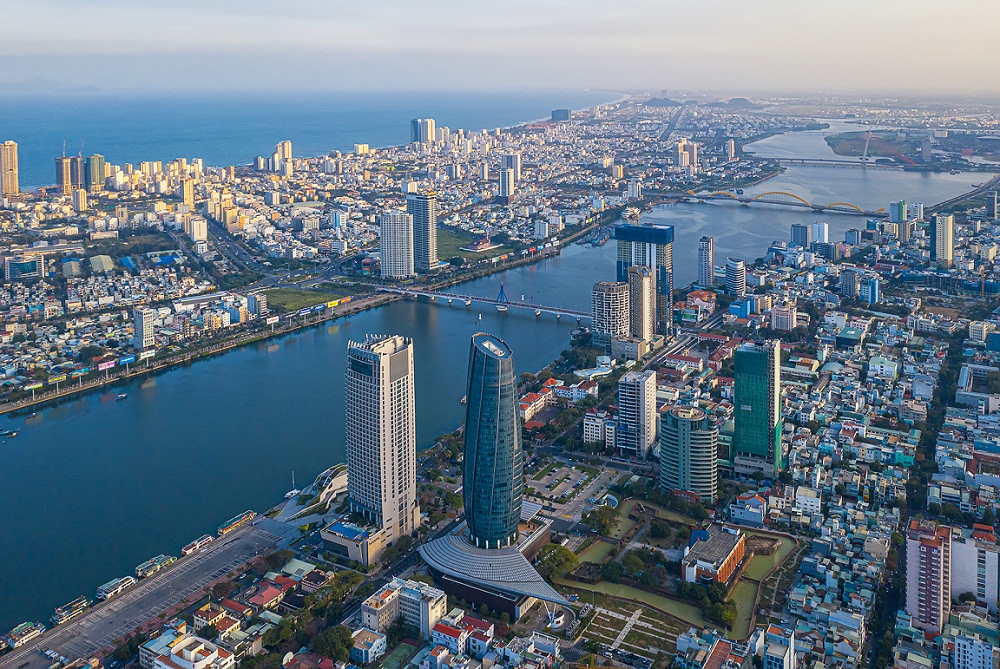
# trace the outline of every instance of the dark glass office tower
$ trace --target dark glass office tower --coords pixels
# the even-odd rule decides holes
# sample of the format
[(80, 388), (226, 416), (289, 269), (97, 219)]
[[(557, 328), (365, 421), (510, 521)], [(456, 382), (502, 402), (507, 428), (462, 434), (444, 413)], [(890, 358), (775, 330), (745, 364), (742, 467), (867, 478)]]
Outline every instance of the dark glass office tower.
[(517, 414), (516, 380), (511, 349), (505, 342), (489, 334), (477, 332), (472, 339), (468, 379), (467, 412), (464, 446), (464, 507), (471, 541), (480, 548), (497, 548), (512, 545), (517, 539), (524, 483), (520, 431)]

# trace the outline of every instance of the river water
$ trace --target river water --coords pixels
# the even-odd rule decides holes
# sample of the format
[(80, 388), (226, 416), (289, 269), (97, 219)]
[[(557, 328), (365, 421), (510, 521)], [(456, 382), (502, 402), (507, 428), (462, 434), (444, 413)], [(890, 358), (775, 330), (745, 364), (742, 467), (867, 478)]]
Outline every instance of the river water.
[[(35, 418), (0, 418), (0, 426), (23, 429), (20, 437), (0, 444), (0, 631), (24, 620), (46, 620), (54, 607), (115, 577), (131, 573), (135, 565), (158, 553), (178, 554), (180, 546), (247, 508), (262, 510), (274, 504), (290, 486), (293, 469), (300, 488), (325, 468), (344, 459), (343, 373), (347, 342), (370, 333), (397, 333), (414, 338), (419, 448), (428, 447), (436, 436), (460, 426), (470, 336), (480, 328), (497, 334), (512, 345), (518, 372), (539, 370), (566, 348), (574, 321), (513, 311), (501, 315), (490, 308), (403, 301), (269, 342), (261, 343), (104, 392), (87, 394), (39, 411)], [(676, 283), (681, 286), (695, 280), (698, 237), (714, 234), (718, 263), (728, 255), (758, 258), (772, 240), (787, 239), (790, 223), (828, 220), (832, 239), (841, 239), (846, 228), (863, 226), (864, 218), (760, 205), (684, 204), (658, 208), (643, 221), (675, 224)], [(857, 169), (794, 168), (747, 191), (790, 190), (810, 200), (849, 200), (865, 208), (877, 208), (896, 198), (933, 203), (969, 189), (973, 175), (936, 175)], [(599, 248), (569, 246), (561, 256), (458, 287), (461, 292), (495, 297), (502, 281), (509, 298), (588, 311), (591, 283), (614, 277), (614, 242)], [(824, 148), (823, 133), (796, 133), (767, 139), (751, 148), (807, 156)], [(116, 403), (115, 394), (127, 390), (128, 400)]]

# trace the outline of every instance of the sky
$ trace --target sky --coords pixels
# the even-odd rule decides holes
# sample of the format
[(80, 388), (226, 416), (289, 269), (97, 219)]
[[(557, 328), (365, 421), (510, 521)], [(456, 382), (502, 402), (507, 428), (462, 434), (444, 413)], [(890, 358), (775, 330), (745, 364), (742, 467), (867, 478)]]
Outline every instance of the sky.
[(1000, 61), (1000, 4), (992, 0), (674, 0), (5, 0), (0, 8), (4, 37), (0, 44), (0, 83), (47, 79), (69, 85), (114, 89), (212, 90), (473, 89), (567, 88), (624, 91), (722, 90), (737, 93), (765, 92), (978, 93), (991, 96), (1000, 93), (995, 64)]

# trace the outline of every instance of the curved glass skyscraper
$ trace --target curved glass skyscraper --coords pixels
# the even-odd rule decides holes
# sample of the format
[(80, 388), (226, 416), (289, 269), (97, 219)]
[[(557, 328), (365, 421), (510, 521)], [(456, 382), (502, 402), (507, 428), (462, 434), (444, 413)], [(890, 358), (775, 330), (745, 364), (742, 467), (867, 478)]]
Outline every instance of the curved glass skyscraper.
[(511, 348), (500, 339), (485, 333), (477, 333), (472, 337), (468, 381), (466, 425), (464, 439), (464, 507), (471, 542), (482, 548), (497, 548), (512, 545), (517, 539), (524, 482), (520, 434), (517, 413), (516, 381)]

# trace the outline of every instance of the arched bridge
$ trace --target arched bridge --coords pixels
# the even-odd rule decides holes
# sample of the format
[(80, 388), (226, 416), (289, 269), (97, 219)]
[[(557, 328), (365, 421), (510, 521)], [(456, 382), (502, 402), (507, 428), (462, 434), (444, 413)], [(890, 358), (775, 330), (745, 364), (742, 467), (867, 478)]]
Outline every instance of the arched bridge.
[(882, 218), (888, 216), (884, 209), (873, 211), (865, 210), (861, 207), (852, 203), (841, 201), (825, 204), (812, 203), (800, 196), (786, 191), (770, 191), (754, 195), (745, 195), (734, 193), (730, 191), (716, 191), (708, 193), (696, 193), (692, 189), (681, 194), (686, 197), (694, 198), (700, 201), (730, 199), (745, 204), (757, 203), (808, 208), (819, 212), (828, 211)]

